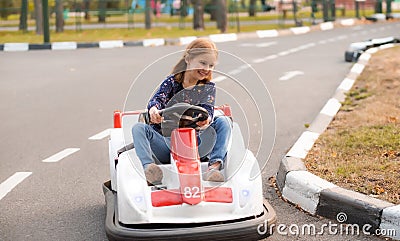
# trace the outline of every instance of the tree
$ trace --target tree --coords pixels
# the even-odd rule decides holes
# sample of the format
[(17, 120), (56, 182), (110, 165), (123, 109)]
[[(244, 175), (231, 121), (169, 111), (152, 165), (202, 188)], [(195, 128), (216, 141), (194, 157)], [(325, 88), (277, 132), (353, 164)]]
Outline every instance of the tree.
[(151, 29), (151, 12), (152, 12), (150, 0), (146, 0), (145, 3), (145, 28), (147, 29)]
[(85, 20), (90, 20), (90, 12), (89, 14), (90, 6), (90, 0), (84, 0), (84, 11), (85, 15), (84, 16)]
[(249, 9), (249, 16), (255, 16), (256, 14), (256, 0), (250, 0)]
[(198, 30), (204, 30), (204, 9), (202, 0), (193, 0), (192, 4), (194, 5), (193, 25), (193, 29)]
[(7, 19), (9, 15), (11, 15), (10, 7), (11, 9), (13, 6), (13, 2), (10, 0), (1, 0), (0, 3), (0, 17), (3, 19)]
[(187, 11), (188, 5), (188, 1), (186, 0), (181, 0), (180, 11), (180, 15), (181, 17), (185, 17), (188, 16), (188, 9)]
[(43, 17), (42, 4), (42, 0), (34, 0), (35, 13), (36, 25), (36, 34), (38, 35), (42, 35), (43, 33)]
[(64, 8), (62, 2), (62, 0), (56, 0), (56, 5), (55, 9), (56, 13), (56, 32), (63, 32), (64, 30), (64, 18), (63, 14)]
[(101, 23), (105, 23), (106, 21), (106, 10), (107, 4), (106, 0), (98, 0), (98, 9), (99, 7), (98, 22)]
[(227, 9), (227, 5), (226, 0), (216, 0), (216, 15), (217, 27), (222, 33), (226, 32), (227, 26), (227, 13), (228, 15)]

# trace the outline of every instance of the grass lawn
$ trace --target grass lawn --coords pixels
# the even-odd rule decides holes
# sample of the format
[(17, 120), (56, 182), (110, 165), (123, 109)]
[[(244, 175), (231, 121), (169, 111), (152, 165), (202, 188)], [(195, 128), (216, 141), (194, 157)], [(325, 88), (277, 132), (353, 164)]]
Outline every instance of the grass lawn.
[[(77, 31), (73, 30), (66, 30), (61, 33), (50, 32), (50, 42), (62, 42), (66, 41), (87, 42), (95, 42), (103, 40), (125, 40), (123, 41), (141, 40), (151, 38), (176, 38), (186, 36), (206, 36), (212, 34), (216, 34), (221, 32), (215, 27), (208, 27), (202, 31), (194, 31), (188, 23), (186, 29), (181, 29), (177, 27), (153, 27), (152, 29), (148, 30), (142, 28), (126, 29), (128, 28), (120, 29), (101, 29)], [(0, 43), (11, 43), (15, 42), (36, 43), (43, 43), (43, 35), (38, 35), (32, 31), (28, 32), (14, 31), (0, 31)], [(276, 25), (255, 24), (253, 25), (246, 25), (240, 27), (241, 32), (249, 32), (266, 29), (276, 29), (280, 27)], [(237, 29), (236, 26), (229, 26), (227, 32), (228, 33), (236, 33)], [(289, 24), (285, 27), (292, 27), (294, 26)]]
[[(106, 24), (117, 23), (125, 24), (127, 27), (119, 29), (109, 29), (83, 30), (79, 31), (73, 30), (65, 30), (61, 34), (54, 31), (50, 31), (50, 42), (63, 42), (67, 41), (86, 42), (96, 42), (102, 40), (122, 40), (127, 41), (140, 40), (150, 38), (174, 38), (186, 36), (205, 36), (220, 33), (216, 26), (208, 27), (202, 31), (196, 31), (192, 29), (192, 19), (191, 15), (181, 20), (180, 16), (171, 16), (167, 14), (157, 18), (152, 17), (152, 28), (148, 30), (134, 26), (139, 23), (144, 24), (144, 15), (140, 14), (128, 15), (121, 15), (107, 17)], [(293, 12), (288, 12), (286, 22), (276, 13), (262, 13), (262, 12), (253, 17), (246, 16), (242, 14), (239, 18), (240, 22), (240, 32), (252, 32), (258, 30), (278, 29), (294, 27), (292, 23), (293, 17)], [(0, 31), (0, 43), (43, 43), (43, 35), (37, 35), (34, 31), (23, 32), (21, 31)], [(5, 27), (18, 27), (19, 15), (10, 15), (7, 20), (0, 20), (0, 26)], [(236, 16), (234, 12), (228, 15), (228, 33), (237, 33), (238, 29), (236, 25)], [(299, 12), (296, 18), (302, 19), (305, 26), (311, 24), (310, 12)], [(98, 19), (95, 15), (88, 20), (80, 19), (78, 23), (83, 24), (98, 24)], [(77, 20), (73, 17), (65, 20), (65, 25), (73, 26), (77, 24)], [(354, 17), (354, 11), (350, 10), (346, 12), (346, 17)], [(29, 18), (28, 26), (35, 27), (35, 21)], [(54, 16), (50, 20), (50, 26), (54, 28), (55, 22)], [(171, 26), (163, 27), (157, 26), (157, 23), (171, 24)], [(182, 23), (183, 28), (175, 27), (171, 27), (172, 24)], [(275, 24), (262, 24), (259, 22), (271, 20)], [(204, 22), (211, 22), (209, 15), (205, 15)], [(322, 19), (322, 13), (321, 11), (316, 14), (317, 19)], [(339, 9), (337, 15), (341, 17)], [(127, 25), (135, 27), (129, 29)], [(246, 22), (252, 24), (243, 24)]]
[(351, 91), (349, 91), (341, 109), (326, 131), (319, 138), (304, 161), (309, 171), (339, 186), (394, 203), (400, 205), (400, 91), (400, 58), (400, 47), (382, 50), (373, 55), (363, 72), (356, 81)]

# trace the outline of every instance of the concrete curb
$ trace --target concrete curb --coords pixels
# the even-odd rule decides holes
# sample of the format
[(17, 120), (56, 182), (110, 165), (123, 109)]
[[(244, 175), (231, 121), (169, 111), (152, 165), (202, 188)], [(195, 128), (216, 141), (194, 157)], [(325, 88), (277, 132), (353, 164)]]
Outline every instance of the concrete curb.
[[(153, 39), (148, 39), (136, 41), (111, 40), (87, 43), (69, 42), (56, 42), (44, 44), (14, 43), (8, 43), (0, 44), (0, 51), (11, 52), (17, 52), (33, 50), (73, 50), (85, 48), (99, 48), (104, 49), (128, 47), (138, 46), (145, 47), (152, 47), (168, 45), (186, 45), (198, 37), (193, 36), (180, 37), (182, 38), (170, 39), (159, 38)], [(280, 30), (259, 30), (255, 32), (241, 33), (215, 34), (206, 36), (202, 36), (209, 38), (215, 42), (226, 42), (252, 38), (268, 38), (289, 35), (305, 34), (311, 31), (325, 31), (333, 29), (336, 27), (346, 27), (355, 25), (360, 20), (352, 19), (345, 19), (332, 22), (325, 22), (309, 27), (296, 27)]]
[(370, 49), (361, 55), (357, 63), (354, 64), (349, 73), (339, 86), (334, 95), (325, 105), (307, 130), (300, 137), (282, 160), (279, 167), (276, 178), (278, 188), (281, 192), (283, 198), (305, 210), (310, 213), (353, 225), (357, 225), (365, 234), (381, 234), (396, 240), (400, 240), (400, 205), (396, 205), (356, 192), (341, 188), (307, 171), (303, 161), (319, 136), (324, 132), (339, 110), (345, 98), (345, 93), (351, 89), (358, 76), (362, 73), (372, 54), (380, 50), (395, 46), (393, 43)]

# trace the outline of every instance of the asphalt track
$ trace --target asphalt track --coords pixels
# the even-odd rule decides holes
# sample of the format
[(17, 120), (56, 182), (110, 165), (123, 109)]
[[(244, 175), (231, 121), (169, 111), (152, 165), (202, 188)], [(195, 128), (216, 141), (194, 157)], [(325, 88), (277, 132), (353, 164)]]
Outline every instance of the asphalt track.
[[(100, 134), (112, 126), (112, 111), (123, 108), (131, 85), (142, 70), (157, 59), (182, 49), (182, 46), (165, 46), (153, 48), (82, 49), (66, 51), (56, 51), (0, 52), (0, 99), (1, 127), (0, 184), (17, 173), (21, 181), (0, 199), (0, 240), (106, 240), (104, 229), (104, 199), (101, 189), (102, 182), (108, 179), (107, 136)], [(275, 174), (282, 158), (304, 130), (304, 125), (312, 122), (326, 102), (332, 95), (352, 65), (344, 62), (344, 51), (351, 42), (372, 38), (392, 36), (398, 33), (399, 27), (398, 23), (378, 23), (378, 24), (354, 26), (325, 31), (318, 31), (305, 34), (263, 39), (249, 39), (218, 44), (219, 49), (238, 56), (252, 66), (270, 92), (276, 113), (276, 137), (272, 153), (263, 171), (265, 195), (277, 212), (278, 220), (286, 232), (275, 233), (269, 240), (382, 240), (376, 236), (332, 234), (327, 231), (320, 235), (296, 235), (290, 233), (288, 227), (303, 226), (308, 224), (323, 227), (333, 221), (308, 215), (280, 199), (273, 188), (268, 185), (268, 178)], [(150, 94), (160, 81), (159, 77), (169, 71), (170, 66), (162, 66), (141, 81), (136, 82), (133, 95), (129, 95), (129, 107), (143, 106)], [(259, 83), (247, 78), (249, 74), (245, 70), (235, 74), (236, 78), (246, 83), (250, 89), (256, 89)], [(226, 64), (222, 63), (217, 67), (226, 72), (238, 69), (237, 62)], [(274, 128), (273, 123), (263, 126), (266, 131)], [(250, 143), (252, 149), (258, 143)], [(226, 83), (222, 80), (218, 85)]]

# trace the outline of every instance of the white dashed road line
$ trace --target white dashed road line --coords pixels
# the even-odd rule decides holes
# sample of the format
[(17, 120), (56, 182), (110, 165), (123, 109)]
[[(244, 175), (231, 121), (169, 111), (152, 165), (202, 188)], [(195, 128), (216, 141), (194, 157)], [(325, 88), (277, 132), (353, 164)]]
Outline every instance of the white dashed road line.
[(281, 77), (280, 76), (279, 80), (284, 81), (288, 80), (298, 75), (304, 75), (304, 72), (296, 70), (295, 71), (291, 71), (287, 72)]
[(43, 160), (42, 162), (50, 163), (51, 162), (57, 162), (70, 155), (80, 150), (80, 148), (67, 148), (63, 150)]
[(256, 47), (260, 48), (267, 47), (274, 45), (278, 44), (276, 43), (278, 42), (265, 42), (267, 43), (262, 43), (256, 44)]
[(105, 138), (110, 135), (110, 129), (107, 129), (103, 131), (88, 138), (90, 140), (100, 140)]
[(280, 56), (285, 56), (290, 54), (290, 53), (289, 49), (288, 51), (282, 51), (277, 54)]
[(215, 78), (214, 77), (213, 82), (220, 82), (228, 78), (224, 76), (219, 76)]
[(14, 174), (2, 183), (0, 185), (0, 200), (3, 198), (14, 188), (25, 179), (31, 175), (33, 173), (31, 172), (17, 172)]
[(271, 42), (257, 43), (243, 43), (239, 45), (242, 47), (254, 47), (261, 48), (268, 47), (274, 45), (275, 45), (278, 43), (275, 41)]

